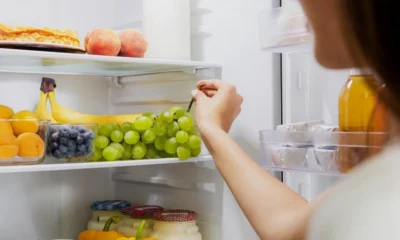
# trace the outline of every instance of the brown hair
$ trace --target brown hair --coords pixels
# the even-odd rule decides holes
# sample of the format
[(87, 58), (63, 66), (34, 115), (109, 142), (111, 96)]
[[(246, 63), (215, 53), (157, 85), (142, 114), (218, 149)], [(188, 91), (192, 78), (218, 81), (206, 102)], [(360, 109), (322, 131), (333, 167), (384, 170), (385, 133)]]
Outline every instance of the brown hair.
[(393, 0), (341, 0), (337, 2), (341, 5), (337, 8), (342, 12), (341, 25), (345, 34), (347, 47), (353, 59), (358, 66), (367, 66), (373, 70), (377, 76), (386, 86), (383, 93), (379, 95), (380, 98), (396, 117), (400, 120), (400, 63), (399, 59), (400, 55), (400, 34), (396, 33), (400, 28), (400, 19), (398, 16), (398, 4)]

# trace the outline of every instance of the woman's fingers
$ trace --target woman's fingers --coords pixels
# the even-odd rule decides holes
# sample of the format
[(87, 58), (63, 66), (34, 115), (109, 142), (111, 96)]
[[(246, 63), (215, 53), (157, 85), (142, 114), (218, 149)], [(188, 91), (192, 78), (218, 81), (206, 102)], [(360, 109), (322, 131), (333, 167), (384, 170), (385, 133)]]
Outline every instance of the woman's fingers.
[(226, 83), (224, 81), (218, 80), (202, 80), (198, 82), (197, 81), (196, 85), (198, 89), (213, 89), (217, 90), (224, 86)]

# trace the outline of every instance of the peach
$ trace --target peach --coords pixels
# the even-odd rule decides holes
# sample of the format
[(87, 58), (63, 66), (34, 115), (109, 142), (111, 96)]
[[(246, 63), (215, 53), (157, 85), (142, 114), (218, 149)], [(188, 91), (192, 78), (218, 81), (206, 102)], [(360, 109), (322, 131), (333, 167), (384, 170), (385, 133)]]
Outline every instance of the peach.
[(144, 57), (145, 53), (147, 50), (147, 42), (144, 38), (142, 34), (138, 31), (134, 29), (127, 29), (120, 32), (119, 37), (121, 41), (121, 51), (119, 52), (119, 56), (136, 57), (140, 58)]
[(32, 112), (27, 110), (23, 110), (23, 111), (18, 112), (11, 118), (16, 121), (12, 121), (11, 123), (14, 133), (14, 135), (18, 136), (19, 135), (26, 132), (36, 133), (38, 131), (39, 125), (36, 114)]
[(0, 133), (14, 135), (14, 134), (11, 123), (8, 121), (1, 121), (0, 119)]
[(4, 105), (0, 105), (0, 119), (7, 119), (11, 118), (14, 114), (14, 111), (9, 107)]
[(85, 45), (86, 51), (90, 54), (96, 55), (117, 56), (120, 51), (121, 47), (121, 43), (119, 38), (117, 34), (115, 34), (112, 30), (108, 29), (95, 29), (90, 31), (85, 38)]
[(0, 133), (0, 160), (5, 160), (13, 158), (18, 154), (19, 150), (16, 137), (14, 135), (5, 133)]
[(29, 158), (38, 157), (42, 156), (44, 152), (44, 142), (41, 137), (34, 133), (27, 132), (18, 136), (17, 141), (17, 142), (19, 149), (18, 155), (21, 157), (25, 157)]

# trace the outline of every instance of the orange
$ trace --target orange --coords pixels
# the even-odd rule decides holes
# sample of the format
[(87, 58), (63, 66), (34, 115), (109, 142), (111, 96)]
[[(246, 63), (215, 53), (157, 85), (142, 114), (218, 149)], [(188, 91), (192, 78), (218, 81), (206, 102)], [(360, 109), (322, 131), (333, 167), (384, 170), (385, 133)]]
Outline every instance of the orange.
[(14, 135), (11, 123), (8, 121), (2, 121), (0, 118), (0, 133), (8, 134), (13, 135)]
[(39, 125), (38, 120), (36, 114), (30, 111), (25, 110), (17, 113), (12, 116), (12, 120), (17, 120), (11, 122), (14, 133), (17, 136), (23, 133), (29, 132), (32, 133), (36, 133), (38, 130)]
[(0, 105), (0, 119), (9, 119), (14, 115), (14, 111), (10, 108), (4, 105)]
[(4, 133), (0, 133), (0, 160), (5, 160), (13, 158), (18, 154), (18, 149), (17, 140), (15, 136), (11, 134)]
[(28, 132), (20, 134), (17, 138), (17, 142), (19, 149), (18, 155), (21, 157), (31, 158), (35, 157), (39, 157), (43, 155), (44, 151), (44, 142), (40, 136), (34, 133)]

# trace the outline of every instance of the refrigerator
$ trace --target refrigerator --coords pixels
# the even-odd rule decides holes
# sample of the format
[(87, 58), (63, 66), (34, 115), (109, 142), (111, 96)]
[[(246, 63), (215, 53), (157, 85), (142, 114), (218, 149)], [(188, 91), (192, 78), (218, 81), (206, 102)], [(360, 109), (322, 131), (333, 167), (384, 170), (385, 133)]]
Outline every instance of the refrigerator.
[[(34, 110), (38, 102), (41, 77), (52, 77), (57, 80), (57, 100), (67, 107), (83, 113), (96, 114), (115, 114), (160, 111), (176, 105), (187, 107), (191, 99), (190, 91), (195, 87), (195, 82), (202, 79), (222, 79), (236, 85), (239, 93), (244, 97), (242, 111), (232, 128), (230, 134), (250, 156), (269, 172), (310, 201), (333, 184), (341, 177), (309, 172), (305, 170), (297, 171), (271, 170), (261, 154), (259, 134), (261, 130), (273, 129), (280, 124), (318, 120), (324, 120), (326, 124), (337, 125), (338, 116), (337, 101), (340, 90), (347, 79), (348, 71), (332, 71), (322, 68), (316, 63), (312, 51), (312, 35), (298, 1), (292, 0), (191, 0), (191, 61), (153, 59), (109, 60), (104, 57), (0, 48), (0, 104), (11, 106), (16, 111), (25, 109)], [(153, 204), (172, 209), (188, 209), (198, 212), (197, 223), (204, 240), (231, 239), (259, 239), (237, 204), (230, 191), (217, 170), (209, 153), (205, 148), (200, 156), (183, 162), (175, 159), (161, 159), (121, 162), (43, 164), (0, 167), (0, 228), (2, 240), (36, 239), (41, 240), (64, 239), (77, 239), (78, 234), (85, 229), (91, 215), (90, 205), (97, 200), (121, 199), (140, 204)], [(142, 29), (142, 10), (143, 0), (87, 0), (83, 1), (73, 0), (15, 0), (0, 9), (0, 23), (15, 25), (77, 29), (82, 43), (87, 32), (95, 28), (109, 28), (115, 30), (130, 28)]]

